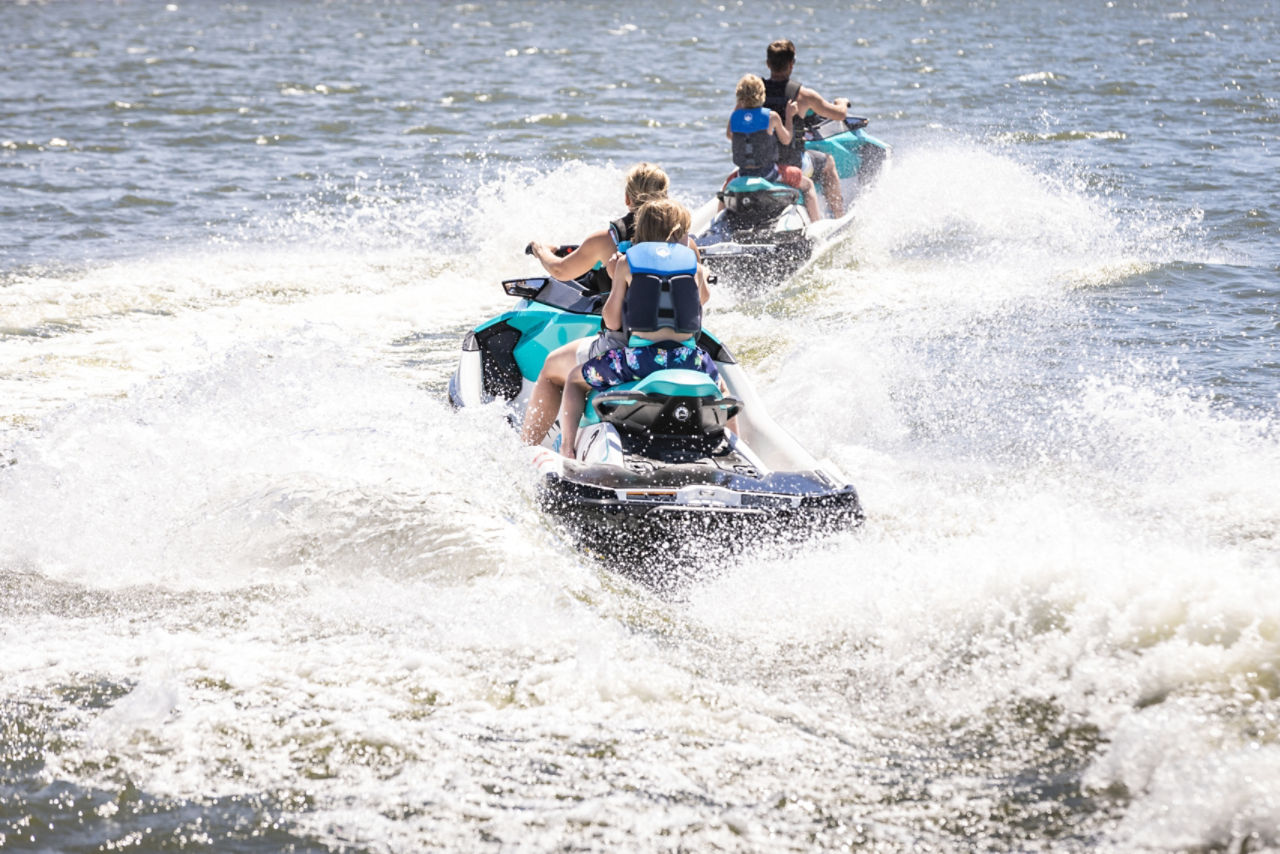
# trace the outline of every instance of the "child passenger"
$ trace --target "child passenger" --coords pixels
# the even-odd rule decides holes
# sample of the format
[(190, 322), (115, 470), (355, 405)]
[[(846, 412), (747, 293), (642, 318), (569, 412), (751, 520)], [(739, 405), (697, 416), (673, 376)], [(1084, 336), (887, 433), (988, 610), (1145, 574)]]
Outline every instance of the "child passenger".
[[(704, 371), (717, 383), (720, 378), (712, 357), (696, 345), (696, 337), (701, 328), (702, 305), (709, 297), (705, 270), (686, 241), (692, 218), (686, 208), (674, 200), (666, 199), (646, 203), (637, 210), (635, 242), (615, 268), (612, 289), (602, 312), (605, 326), (624, 329), (629, 335), (628, 346), (610, 350), (577, 366), (568, 376), (560, 415), (562, 455), (574, 458), (577, 432), (588, 391), (608, 388), (640, 379), (665, 368), (682, 368)], [(637, 275), (660, 275), (669, 277), (672, 297), (668, 312), (660, 312), (655, 299), (646, 311), (644, 298), (627, 302), (627, 293)]]
[(815, 186), (812, 179), (804, 176), (800, 166), (778, 164), (780, 143), (787, 146), (792, 140), (792, 121), (798, 110), (796, 100), (787, 101), (785, 117), (765, 107), (765, 86), (761, 77), (747, 73), (739, 81), (736, 88), (736, 107), (727, 122), (726, 135), (733, 143), (733, 158), (737, 171), (730, 175), (729, 181), (738, 176), (759, 177), (797, 188), (804, 194), (806, 210), (811, 221), (818, 221), (822, 215), (818, 205)]

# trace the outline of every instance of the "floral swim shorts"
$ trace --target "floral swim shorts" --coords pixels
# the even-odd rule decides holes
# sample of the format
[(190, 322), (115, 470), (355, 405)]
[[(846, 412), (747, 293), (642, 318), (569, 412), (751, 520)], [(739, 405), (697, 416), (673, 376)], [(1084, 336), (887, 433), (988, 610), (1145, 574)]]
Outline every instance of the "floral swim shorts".
[(676, 341), (660, 341), (646, 346), (612, 349), (597, 357), (589, 360), (582, 365), (582, 374), (587, 384), (593, 389), (605, 389), (641, 379), (660, 370), (678, 368), (702, 371), (710, 376), (713, 381), (719, 381), (719, 373), (711, 356), (703, 350), (688, 343)]

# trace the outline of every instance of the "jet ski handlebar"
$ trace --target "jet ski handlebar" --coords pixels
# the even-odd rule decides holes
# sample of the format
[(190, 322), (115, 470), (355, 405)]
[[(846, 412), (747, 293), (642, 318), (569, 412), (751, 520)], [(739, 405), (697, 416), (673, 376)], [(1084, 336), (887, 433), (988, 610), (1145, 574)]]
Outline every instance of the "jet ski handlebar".
[[(563, 258), (578, 248), (578, 244), (565, 244), (553, 247), (551, 250), (554, 255)], [(533, 255), (533, 242), (529, 242), (524, 249), (524, 254), (529, 255)]]
[(869, 118), (847, 115), (842, 121), (824, 118), (815, 114), (806, 118), (804, 129), (805, 138), (809, 140), (820, 140), (829, 138), (843, 133), (856, 131), (869, 125)]

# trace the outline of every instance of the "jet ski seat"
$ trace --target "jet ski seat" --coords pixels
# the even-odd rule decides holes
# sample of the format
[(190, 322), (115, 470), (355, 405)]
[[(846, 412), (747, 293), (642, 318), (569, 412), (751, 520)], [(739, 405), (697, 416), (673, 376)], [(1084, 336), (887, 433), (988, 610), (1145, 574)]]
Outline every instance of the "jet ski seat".
[(689, 369), (664, 369), (635, 382), (591, 394), (588, 403), (588, 424), (603, 421), (614, 425), (621, 433), (648, 436), (652, 442), (712, 447), (722, 442), (728, 421), (742, 409), (741, 401), (725, 396), (707, 374)]
[(771, 182), (763, 178), (738, 176), (731, 180), (726, 187), (716, 195), (727, 210), (744, 218), (758, 219), (762, 221), (774, 218), (790, 205), (803, 203), (803, 197), (800, 190), (786, 185)]

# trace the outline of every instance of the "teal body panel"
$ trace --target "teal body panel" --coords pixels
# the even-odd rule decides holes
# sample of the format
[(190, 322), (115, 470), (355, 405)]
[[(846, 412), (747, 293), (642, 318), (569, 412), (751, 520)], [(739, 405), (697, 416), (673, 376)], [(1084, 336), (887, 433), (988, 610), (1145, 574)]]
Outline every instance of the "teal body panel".
[(788, 185), (777, 182), (772, 182), (757, 176), (746, 177), (742, 176), (736, 176), (725, 186), (724, 191), (728, 193), (745, 194), (758, 191), (779, 188), (796, 189), (798, 193), (797, 203), (804, 205), (804, 194), (796, 188), (792, 188)]
[(477, 332), (502, 321), (521, 332), (521, 339), (513, 354), (522, 376), (530, 382), (535, 382), (548, 355), (563, 344), (599, 334), (602, 318), (598, 315), (569, 313), (553, 307), (527, 300), (521, 300), (514, 309), (498, 316), (477, 327)]
[(709, 375), (701, 371), (688, 369), (668, 368), (649, 375), (638, 382), (634, 388), (640, 392), (672, 396), (720, 397), (721, 393), (719, 388)]
[(761, 177), (736, 176), (725, 187), (726, 192), (747, 193), (770, 189), (780, 186), (785, 186), (767, 180)]
[(825, 153), (832, 157), (835, 163), (838, 175), (842, 179), (855, 175), (862, 165), (861, 148), (868, 144), (884, 149), (888, 149), (884, 143), (866, 134), (860, 127), (857, 131), (849, 131), (821, 140), (811, 140), (806, 143), (806, 149)]

